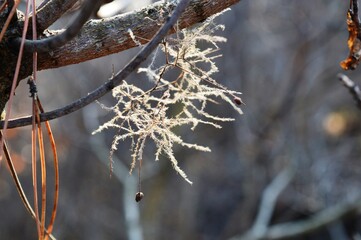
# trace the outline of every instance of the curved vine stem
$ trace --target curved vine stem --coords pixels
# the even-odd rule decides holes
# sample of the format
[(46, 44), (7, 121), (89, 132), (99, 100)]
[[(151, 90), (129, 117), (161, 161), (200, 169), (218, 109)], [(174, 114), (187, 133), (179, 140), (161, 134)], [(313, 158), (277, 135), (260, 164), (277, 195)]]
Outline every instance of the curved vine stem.
[[(175, 9), (171, 17), (168, 18), (165, 24), (161, 27), (157, 33), (152, 39), (130, 62), (119, 72), (111, 79), (90, 93), (86, 96), (81, 98), (66, 106), (40, 115), (41, 122), (50, 120), (58, 118), (66, 115), (76, 111), (84, 107), (100, 98), (109, 92), (117, 86), (131, 73), (149, 56), (162, 40), (173, 26), (181, 15), (182, 12), (184, 11), (190, 0), (181, 0)], [(22, 126), (30, 125), (32, 121), (32, 117), (25, 117), (21, 118), (12, 120), (7, 123), (7, 128), (14, 128)], [(0, 122), (0, 128), (4, 128), (4, 122)]]

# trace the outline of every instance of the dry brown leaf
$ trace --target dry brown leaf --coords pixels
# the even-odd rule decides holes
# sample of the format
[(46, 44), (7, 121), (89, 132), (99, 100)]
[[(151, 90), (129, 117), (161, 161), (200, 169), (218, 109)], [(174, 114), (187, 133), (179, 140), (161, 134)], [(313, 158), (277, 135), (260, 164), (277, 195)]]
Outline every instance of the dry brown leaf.
[(347, 13), (347, 23), (349, 35), (348, 42), (348, 46), (350, 50), (348, 58), (343, 61), (340, 63), (341, 67), (345, 70), (349, 70), (349, 69), (353, 70), (357, 67), (360, 62), (361, 54), (361, 33), (360, 24), (358, 16), (358, 4), (357, 0), (352, 0), (350, 8)]

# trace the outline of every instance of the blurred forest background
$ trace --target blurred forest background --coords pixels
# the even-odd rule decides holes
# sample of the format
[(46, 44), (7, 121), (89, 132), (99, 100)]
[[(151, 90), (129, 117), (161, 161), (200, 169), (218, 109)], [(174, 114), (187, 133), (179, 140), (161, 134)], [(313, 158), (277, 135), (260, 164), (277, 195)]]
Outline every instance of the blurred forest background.
[[(154, 161), (154, 146), (150, 145), (146, 150), (142, 180), (142, 190), (146, 196), (139, 204), (134, 201), (137, 185), (136, 173), (129, 177), (128, 170), (131, 159), (129, 142), (122, 143), (114, 157), (114, 173), (109, 177), (109, 151), (114, 132), (105, 131), (95, 136), (91, 134), (99, 125), (111, 118), (111, 114), (95, 103), (68, 116), (52, 121), (60, 158), (60, 204), (54, 232), (57, 239), (126, 239), (131, 240), (154, 239), (199, 239), (206, 240), (227, 239), (244, 233), (252, 227), (259, 209), (263, 192), (273, 179), (288, 168), (293, 174), (287, 186), (279, 197), (270, 224), (305, 219), (322, 210), (345, 202), (360, 201), (361, 193), (361, 137), (361, 113), (348, 92), (337, 79), (337, 74), (343, 71), (338, 63), (348, 56), (346, 14), (350, 2), (325, 0), (303, 1), (295, 0), (251, 1), (243, 0), (216, 20), (226, 26), (225, 32), (220, 34), (227, 38), (228, 42), (220, 45), (223, 56), (217, 60), (220, 71), (215, 77), (223, 85), (243, 93), (242, 99), (247, 105), (242, 107), (244, 115), (240, 116), (232, 109), (225, 105), (214, 106), (211, 111), (217, 114), (236, 118), (235, 122), (225, 123), (222, 130), (201, 126), (194, 132), (183, 129), (177, 129), (186, 140), (208, 146), (212, 149), (212, 153), (206, 153), (176, 148), (176, 154), (182, 168), (193, 182), (190, 186), (173, 169), (168, 160)], [(86, 94), (105, 81), (112, 75), (112, 71), (120, 69), (140, 49), (132, 49), (122, 53), (76, 65), (40, 72), (38, 83), (39, 94), (46, 110), (51, 110), (65, 105)], [(23, 206), (6, 167), (3, 163), (0, 172), (0, 239), (35, 239), (37, 234), (34, 222)], [(27, 192), (31, 197), (31, 127), (25, 127), (9, 131), (9, 143), (18, 172)], [(357, 214), (297, 239), (361, 239), (361, 220)], [(23, 80), (17, 89), (13, 117), (27, 115), (32, 112), (27, 83)], [(151, 3), (147, 1), (118, 1), (126, 4), (126, 11)], [(54, 28), (65, 27), (72, 17), (71, 13), (55, 24)], [(133, 73), (127, 80), (142, 83), (147, 80), (141, 75)], [(360, 70), (346, 73), (354, 80), (361, 82)], [(110, 106), (115, 102), (110, 95), (101, 99), (101, 103)]]

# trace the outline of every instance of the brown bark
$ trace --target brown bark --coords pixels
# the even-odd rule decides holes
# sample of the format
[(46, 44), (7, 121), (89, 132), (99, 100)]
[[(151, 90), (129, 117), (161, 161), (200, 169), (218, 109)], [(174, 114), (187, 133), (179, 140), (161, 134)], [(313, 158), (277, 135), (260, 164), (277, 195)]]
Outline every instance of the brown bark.
[(40, 30), (44, 30), (46, 29), (56, 21), (67, 11), (78, 1), (76, 0), (51, 0), (39, 8), (37, 11), (37, 29)]
[[(54, 51), (39, 55), (39, 70), (59, 67), (74, 64), (120, 52), (136, 46), (129, 34), (127, 29), (131, 29), (136, 37), (141, 43), (145, 43), (153, 37), (164, 21), (166, 16), (168, 16), (170, 11), (175, 7), (174, 3), (167, 4), (163, 2), (158, 2), (140, 10), (105, 19), (97, 20), (92, 20), (86, 23), (79, 35), (62, 47)], [(208, 17), (240, 1), (238, 0), (192, 0), (180, 20), (178, 25), (179, 29), (186, 28), (204, 20)]]
[[(38, 54), (38, 70), (54, 68), (75, 64), (116, 53), (123, 51), (136, 46), (127, 29), (131, 29), (138, 41), (144, 44), (149, 41), (163, 24), (176, 5), (174, 2), (166, 2), (161, 1), (151, 5), (140, 10), (100, 20), (91, 20), (86, 23), (79, 34), (75, 38), (56, 50), (45, 53)], [(3, 109), (8, 99), (17, 57), (17, 50), (11, 42), (11, 39), (20, 37), (24, 20), (23, 17), (18, 18), (15, 16), (3, 40), (0, 44), (0, 77), (0, 112)], [(177, 29), (173, 29), (170, 33), (193, 25), (204, 20), (208, 17), (219, 12), (240, 1), (241, 0), (191, 0), (191, 1), (179, 21)], [(43, 27), (53, 23), (59, 16), (46, 19), (51, 7), (46, 5), (60, 1), (54, 0), (49, 2), (38, 12), (41, 18), (39, 24)], [(20, 71), (19, 80), (23, 79), (30, 75), (32, 71), (31, 56), (29, 53), (24, 55), (23, 62)], [(7, 11), (0, 12), (0, 27), (7, 17)], [(65, 11), (74, 1), (68, 0), (69, 6), (63, 7)], [(62, 31), (55, 31), (51, 32), (46, 30), (50, 34), (58, 34)]]

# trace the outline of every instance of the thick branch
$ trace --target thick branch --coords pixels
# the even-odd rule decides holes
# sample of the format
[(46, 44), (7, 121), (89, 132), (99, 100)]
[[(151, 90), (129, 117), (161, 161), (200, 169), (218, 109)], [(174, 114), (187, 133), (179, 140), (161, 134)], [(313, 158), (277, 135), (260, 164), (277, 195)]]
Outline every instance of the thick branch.
[[(157, 33), (147, 45), (119, 72), (111, 79), (96, 89), (85, 97), (81, 98), (70, 104), (62, 108), (46, 113), (40, 115), (41, 121), (51, 120), (68, 114), (73, 112), (93, 102), (103, 96), (114, 88), (118, 85), (145, 60), (160, 43), (162, 40), (177, 21), (188, 4), (190, 0), (181, 0), (176, 7), (171, 17), (167, 17), (167, 20)], [(8, 122), (8, 128), (12, 128), (21, 126), (30, 125), (32, 122), (32, 117), (25, 117), (25, 118), (14, 120)], [(0, 121), (0, 128), (3, 128), (4, 121)]]
[(44, 0), (45, 4), (41, 4), (39, 7), (37, 14), (37, 27), (38, 31), (42, 31), (46, 29), (56, 21), (66, 12), (72, 7), (73, 7), (77, 0)]
[[(123, 51), (136, 46), (129, 34), (127, 29), (131, 29), (135, 36), (140, 42), (145, 43), (153, 37), (163, 23), (168, 15), (175, 7), (173, 0), (171, 3), (158, 2), (140, 10), (101, 20), (92, 20), (87, 22), (77, 37), (60, 48), (48, 53), (39, 54), (39, 58), (38, 62), (39, 70), (59, 67), (78, 63)], [(240, 1), (238, 0), (192, 0), (186, 9), (179, 21), (178, 26), (181, 29), (195, 24), (204, 20), (208, 17)]]
[[(25, 40), (25, 50), (28, 52), (48, 52), (52, 50), (56, 49), (62, 46), (68, 42), (76, 36), (79, 32), (85, 23), (96, 8), (99, 3), (100, 5), (100, 0), (87, 0), (83, 5), (82, 9), (77, 17), (67, 29), (60, 34), (48, 38), (37, 40)], [(16, 45), (20, 46), (21, 41), (22, 39), (20, 37), (14, 40)]]

